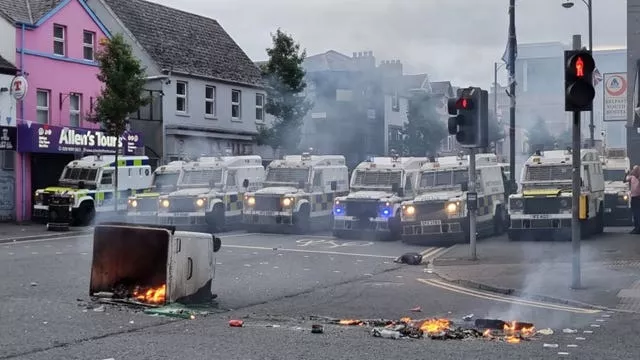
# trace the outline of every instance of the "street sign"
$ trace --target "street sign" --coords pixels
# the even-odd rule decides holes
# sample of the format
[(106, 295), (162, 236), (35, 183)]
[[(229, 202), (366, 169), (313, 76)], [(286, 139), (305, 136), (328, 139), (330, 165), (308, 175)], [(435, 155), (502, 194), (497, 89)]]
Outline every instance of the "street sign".
[(477, 192), (473, 192), (469, 191), (468, 193), (467, 191), (467, 209), (470, 210), (474, 211), (478, 209), (478, 196)]
[(28, 88), (28, 83), (27, 79), (23, 76), (17, 76), (13, 78), (10, 87), (10, 91), (11, 95), (14, 99), (19, 101), (23, 99), (26, 95)]
[(627, 73), (622, 72), (620, 73), (605, 73), (603, 76), (604, 87), (603, 106), (603, 121), (627, 121), (627, 92), (628, 88)]

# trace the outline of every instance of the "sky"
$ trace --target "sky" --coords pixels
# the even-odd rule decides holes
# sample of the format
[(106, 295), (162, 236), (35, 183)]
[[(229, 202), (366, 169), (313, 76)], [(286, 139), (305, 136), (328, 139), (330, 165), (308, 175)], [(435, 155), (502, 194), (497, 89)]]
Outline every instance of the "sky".
[[(266, 59), (265, 49), (271, 45), (270, 34), (279, 28), (293, 36), (311, 56), (332, 49), (351, 56), (353, 52), (372, 51), (377, 60), (401, 60), (407, 74), (427, 72), (432, 81), (450, 80), (457, 86), (480, 86), (488, 88), (493, 80), (493, 63), (501, 61), (508, 35), (508, 0), (227, 0), (150, 0), (155, 2), (216, 19), (254, 61)], [(516, 0), (516, 23), (518, 44), (559, 41), (571, 44), (571, 34), (582, 34), (584, 45), (588, 40), (588, 11), (582, 0), (575, 0), (574, 8), (566, 9), (560, 5), (567, 0)], [(626, 0), (593, 0), (593, 49), (626, 47)], [(503, 83), (507, 76), (502, 69), (499, 78)]]

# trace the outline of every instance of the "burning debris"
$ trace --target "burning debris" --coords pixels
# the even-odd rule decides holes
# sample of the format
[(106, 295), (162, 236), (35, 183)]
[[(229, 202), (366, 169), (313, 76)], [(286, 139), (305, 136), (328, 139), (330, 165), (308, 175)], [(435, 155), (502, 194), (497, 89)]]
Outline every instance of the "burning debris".
[[(508, 322), (492, 319), (477, 319), (473, 328), (458, 326), (448, 319), (444, 318), (412, 319), (407, 316), (398, 320), (389, 320), (379, 319), (369, 320), (347, 319), (332, 319), (324, 318), (329, 324), (347, 326), (372, 327), (371, 333), (375, 337), (394, 339), (407, 338), (417, 339), (422, 338), (428, 338), (434, 340), (461, 340), (476, 339), (499, 340), (509, 343), (517, 343), (531, 339), (537, 333), (532, 323), (512, 321)], [(320, 317), (312, 317), (312, 320), (320, 320)]]

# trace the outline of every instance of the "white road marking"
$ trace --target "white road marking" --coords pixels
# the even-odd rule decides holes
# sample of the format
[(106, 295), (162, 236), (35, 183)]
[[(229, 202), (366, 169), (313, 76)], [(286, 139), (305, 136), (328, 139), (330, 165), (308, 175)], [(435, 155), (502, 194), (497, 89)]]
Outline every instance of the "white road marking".
[[(278, 248), (277, 251), (290, 252), (305, 253), (318, 254), (335, 255), (339, 255), (361, 257), (381, 258), (386, 259), (395, 259), (397, 256), (389, 256), (369, 254), (351, 253), (346, 253), (330, 251), (314, 250), (298, 249)], [(272, 247), (247, 246), (245, 245), (222, 245), (225, 247), (242, 249), (257, 250), (261, 250), (274, 251)]]

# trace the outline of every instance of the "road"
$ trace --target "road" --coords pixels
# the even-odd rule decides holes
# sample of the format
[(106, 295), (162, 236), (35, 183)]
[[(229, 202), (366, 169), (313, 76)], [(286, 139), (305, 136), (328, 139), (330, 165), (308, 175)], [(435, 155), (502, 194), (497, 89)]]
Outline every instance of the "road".
[[(560, 357), (579, 359), (596, 358), (635, 359), (640, 350), (636, 337), (640, 315), (596, 310), (525, 300), (467, 289), (445, 282), (433, 274), (428, 267), (397, 264), (392, 259), (407, 251), (419, 251), (430, 259), (443, 253), (445, 249), (415, 247), (399, 243), (351, 241), (337, 240), (325, 235), (306, 236), (230, 233), (221, 235), (223, 246), (217, 257), (216, 283), (219, 305), (213, 313), (190, 320), (178, 320), (148, 315), (125, 308), (108, 306), (104, 312), (94, 311), (88, 298), (89, 276), (92, 246), (91, 237), (85, 236), (17, 242), (0, 246), (0, 271), (4, 274), (0, 306), (0, 359), (328, 359), (370, 359), (392, 358), (415, 359), (484, 359), (507, 358), (546, 359)], [(323, 335), (310, 334), (311, 315), (345, 318), (445, 317), (456, 320), (466, 315), (532, 321), (538, 329), (550, 327), (556, 333), (516, 345), (479, 339), (474, 341), (392, 340), (372, 337), (367, 328), (327, 326)], [(244, 318), (245, 328), (230, 328), (227, 321), (233, 318)], [(563, 328), (575, 329), (578, 333), (564, 334)], [(423, 312), (409, 312), (419, 305)], [(544, 347), (545, 342), (558, 347)]]

